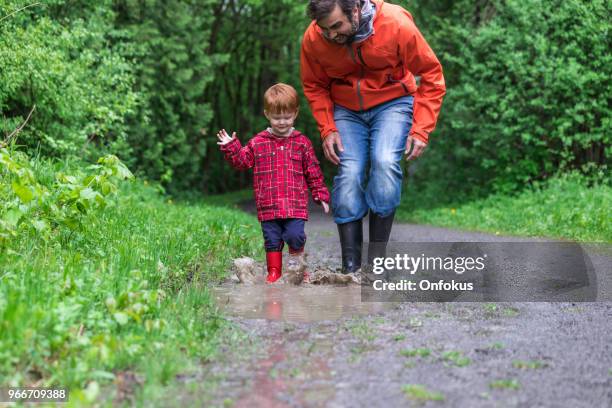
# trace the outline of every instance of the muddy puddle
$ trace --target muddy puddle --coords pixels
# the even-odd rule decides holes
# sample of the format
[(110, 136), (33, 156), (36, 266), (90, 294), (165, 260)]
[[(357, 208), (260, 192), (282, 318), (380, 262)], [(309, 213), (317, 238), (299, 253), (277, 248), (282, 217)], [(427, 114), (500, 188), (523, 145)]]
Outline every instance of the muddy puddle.
[(232, 278), (221, 285), (212, 288), (212, 295), (222, 312), (227, 315), (253, 319), (262, 319), (297, 322), (310, 322), (339, 319), (346, 316), (374, 314), (393, 308), (396, 303), (386, 302), (363, 302), (359, 274), (349, 274), (345, 275), (326, 267), (307, 267), (305, 261), (291, 266), (284, 263), (283, 275), (279, 281), (269, 284), (265, 282), (266, 275), (263, 264), (247, 257), (233, 259)]
[(220, 309), (227, 315), (236, 316), (253, 319), (261, 318), (271, 320), (276, 320), (300, 322), (308, 322), (338, 319), (345, 316), (364, 315), (379, 312), (393, 308), (394, 302), (361, 302), (361, 290), (359, 285), (320, 285), (304, 284), (297, 286), (286, 284), (267, 284), (262, 281), (251, 285), (227, 283), (212, 289), (213, 295)]

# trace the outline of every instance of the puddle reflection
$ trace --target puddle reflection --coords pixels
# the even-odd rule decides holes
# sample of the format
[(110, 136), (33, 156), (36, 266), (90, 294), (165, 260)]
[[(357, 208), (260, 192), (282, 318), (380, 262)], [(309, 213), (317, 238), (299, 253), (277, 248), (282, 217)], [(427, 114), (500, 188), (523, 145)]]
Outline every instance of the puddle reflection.
[(295, 286), (288, 284), (269, 285), (259, 282), (253, 285), (248, 285), (229, 283), (213, 288), (212, 293), (220, 309), (226, 314), (248, 318), (263, 318), (271, 320), (278, 320), (302, 322), (308, 322), (324, 320), (334, 320), (346, 316), (376, 313), (392, 308), (395, 304), (391, 303), (361, 302), (361, 290), (359, 285), (307, 285)]

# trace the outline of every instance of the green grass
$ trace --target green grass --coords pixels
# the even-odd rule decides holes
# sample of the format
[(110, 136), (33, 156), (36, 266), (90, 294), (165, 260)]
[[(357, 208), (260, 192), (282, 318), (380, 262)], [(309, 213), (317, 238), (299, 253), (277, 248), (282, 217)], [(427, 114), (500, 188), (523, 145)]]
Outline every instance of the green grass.
[(494, 303), (487, 303), (483, 305), (483, 307), (485, 316), (489, 318), (492, 317), (498, 317), (502, 316), (507, 317), (515, 317), (519, 314), (519, 310), (513, 307), (499, 306)]
[(499, 342), (495, 342), (490, 345), (489, 348), (493, 350), (501, 350), (505, 347), (503, 343)]
[(515, 379), (501, 379), (493, 381), (489, 384), (490, 388), (496, 389), (494, 388), (501, 389), (509, 389), (516, 390), (520, 388), (520, 383)]
[(444, 352), (441, 357), (443, 361), (447, 361), (458, 367), (463, 367), (471, 364), (471, 359), (467, 357), (462, 355), (462, 352), (452, 350)]
[(417, 197), (409, 189), (403, 196), (402, 202), (397, 211), (397, 218), (402, 221), (469, 230), (488, 232), (503, 235), (535, 236), (567, 239), (589, 242), (612, 242), (612, 185), (601, 183), (589, 187), (583, 178), (574, 174), (555, 178), (538, 187), (528, 189), (514, 196), (509, 196), (498, 194), (474, 201), (452, 205), (437, 206), (434, 198)]
[(345, 325), (345, 329), (350, 331), (353, 336), (363, 341), (369, 342), (375, 340), (376, 336), (373, 331), (373, 329), (369, 326), (367, 322), (363, 321), (359, 321), (358, 319), (348, 321)]
[(233, 208), (237, 206), (240, 202), (254, 200), (253, 189), (245, 189), (236, 191), (217, 195), (210, 195), (199, 197), (207, 204), (219, 207), (229, 207)]
[(43, 240), (31, 235), (19, 236), (0, 251), (0, 386), (62, 386), (71, 389), (71, 399), (81, 400), (113, 398), (105, 389), (114, 390), (113, 380), (123, 373), (136, 372), (144, 383), (135, 390), (142, 396), (156, 397), (165, 386), (171, 386), (176, 374), (188, 371), (199, 360), (206, 360), (215, 354), (219, 340), (217, 334), (227, 323), (216, 309), (208, 289), (209, 285), (224, 277), (231, 259), (239, 255), (254, 256), (260, 252), (260, 231), (255, 218), (234, 210), (196, 203), (180, 204), (162, 196), (141, 181), (124, 184), (119, 193), (116, 204), (99, 213), (92, 213), (85, 218), (83, 231), (61, 231), (51, 240)]
[(516, 360), (512, 362), (512, 364), (514, 368), (523, 369), (538, 369), (547, 367), (549, 365), (545, 362), (537, 360), (529, 361)]
[(425, 386), (418, 384), (408, 384), (403, 386), (402, 385), (402, 390), (409, 399), (414, 400), (419, 402), (432, 401), (443, 401), (445, 396), (441, 393), (428, 390)]
[(416, 357), (414, 356), (423, 357), (427, 357), (431, 354), (431, 350), (427, 348), (417, 348), (413, 349), (406, 349), (400, 350), (400, 355), (407, 357)]

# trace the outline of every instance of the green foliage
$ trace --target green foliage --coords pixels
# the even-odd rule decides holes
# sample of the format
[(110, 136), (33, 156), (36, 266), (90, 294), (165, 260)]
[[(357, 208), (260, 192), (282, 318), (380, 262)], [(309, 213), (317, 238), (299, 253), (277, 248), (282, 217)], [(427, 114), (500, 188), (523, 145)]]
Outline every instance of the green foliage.
[(202, 178), (201, 170), (206, 150), (205, 129), (212, 116), (212, 111), (205, 96), (205, 91), (214, 78), (217, 67), (226, 58), (209, 50), (213, 5), (219, 2), (212, 0), (186, 1), (149, 1), (117, 0), (112, 3), (116, 14), (116, 27), (122, 35), (117, 39), (121, 54), (131, 62), (137, 79), (134, 87), (142, 99), (138, 111), (130, 120), (129, 143), (135, 155), (129, 163), (136, 169), (141, 171), (150, 179), (160, 180), (171, 186), (173, 190), (201, 186)]
[[(4, 137), (13, 133), (35, 106), (30, 122), (15, 137), (30, 150), (37, 149), (45, 156), (62, 157), (68, 154), (90, 158), (113, 152), (137, 172), (176, 191), (195, 188), (207, 192), (223, 192), (250, 185), (249, 173), (231, 171), (219, 153), (214, 134), (220, 127), (236, 130), (243, 141), (267, 125), (262, 115), (262, 94), (269, 85), (282, 80), (301, 90), (299, 79), (299, 47), (302, 33), (309, 22), (301, 1), (217, 0), (164, 1), (104, 0), (98, 2), (50, 0), (16, 11), (31, 3), (20, 0), (1, 0), (0, 9), (0, 130)], [(574, 168), (586, 173), (610, 168), (610, 85), (611, 69), (609, 25), (610, 3), (604, 0), (590, 1), (579, 0), (546, 2), (539, 0), (435, 1), (395, 0), (410, 11), (444, 66), (448, 90), (439, 123), (426, 154), (413, 165), (415, 186), (444, 201), (451, 195), (461, 198), (520, 190), (526, 185)], [(296, 126), (312, 138), (320, 154), (317, 131), (302, 94), (302, 110)], [(336, 169), (322, 159), (328, 177)]]
[(443, 394), (439, 392), (429, 390), (428, 388), (423, 385), (419, 384), (407, 384), (402, 386), (402, 390), (408, 399), (420, 402), (433, 401), (444, 401), (445, 398)]
[(294, 86), (300, 95), (300, 113), (295, 126), (313, 140), (316, 149), (320, 146), (318, 131), (303, 94), (299, 74), (299, 56), (302, 34), (310, 22), (305, 13), (306, 2), (292, 0), (260, 1), (230, 0), (218, 3), (214, 10), (214, 19), (211, 29), (211, 52), (222, 52), (227, 54), (226, 62), (217, 70), (216, 79), (207, 90), (206, 95), (215, 113), (209, 126), (206, 149), (207, 159), (204, 165), (204, 190), (210, 193), (217, 193), (251, 185), (248, 173), (234, 171), (225, 163), (216, 143), (217, 130), (224, 128), (230, 131), (236, 131), (240, 140), (244, 142), (269, 125), (263, 114), (263, 94), (268, 87), (280, 81)]
[(152, 179), (160, 180), (175, 189), (200, 186), (202, 178), (200, 173), (206, 146), (203, 136), (212, 114), (204, 93), (223, 57), (209, 53), (209, 40), (213, 0), (146, 2), (105, 0), (100, 2), (49, 0), (40, 5), (24, 9), (9, 16), (24, 5), (23, 1), (0, 2), (0, 16), (7, 16), (0, 25), (0, 130), (6, 137), (22, 123), (35, 105), (32, 117), (19, 135), (19, 142), (31, 149), (37, 148), (45, 156), (62, 157), (68, 155), (89, 157), (102, 153), (115, 152), (132, 168)]
[(437, 131), (433, 135), (427, 152), (415, 169), (415, 181), (419, 187), (435, 190), (438, 197), (449, 197), (449, 193), (466, 196), (515, 191), (536, 180), (544, 180), (559, 172), (576, 169), (587, 173), (610, 167), (611, 110), (609, 102), (612, 72), (609, 29), (610, 2), (577, 0), (546, 2), (541, 0), (513, 1), (494, 1), (476, 2), (466, 1), (452, 2), (445, 11), (439, 11), (426, 17), (427, 36), (444, 66), (448, 89)]
[(89, 212), (104, 209), (110, 202), (110, 197), (117, 189), (117, 183), (122, 180), (133, 178), (132, 174), (116, 156), (110, 155), (100, 158), (97, 164), (89, 167), (89, 173), (80, 172), (74, 175), (61, 172), (55, 174), (53, 183), (46, 184), (37, 180), (28, 156), (21, 152), (0, 147), (0, 189), (3, 199), (0, 203), (0, 246), (20, 234), (35, 234), (47, 240), (60, 228), (66, 228), (70, 230), (81, 230), (83, 217)]
[[(0, 250), (0, 386), (22, 386), (36, 384), (69, 387), (74, 398), (86, 401), (106, 397), (100, 390), (128, 370), (146, 378), (145, 385), (161, 386), (198, 357), (207, 358), (215, 352), (218, 340), (217, 332), (224, 324), (204, 283), (224, 277), (230, 260), (239, 255), (254, 256), (260, 249), (260, 231), (253, 217), (229, 209), (200, 205), (175, 204), (142, 181), (119, 184), (115, 204), (102, 209), (90, 208), (81, 217), (81, 228), (77, 230), (60, 228), (45, 239), (39, 234), (16, 234)], [(64, 191), (72, 191), (53, 183), (59, 170), (69, 179), (80, 164), (17, 159), (11, 154), (11, 163), (18, 162), (23, 178), (31, 177), (50, 192), (53, 184)], [(88, 175), (100, 178), (90, 183), (94, 191), (101, 192), (104, 179), (125, 176), (127, 170), (112, 157), (105, 157)], [(2, 191), (14, 195), (9, 178), (2, 176)], [(83, 174), (68, 184), (79, 190), (88, 176)]]
[(414, 194), (405, 196), (397, 212), (398, 220), (429, 224), (453, 228), (470, 229), (495, 233), (528, 236), (556, 237), (580, 241), (612, 242), (612, 187), (606, 181), (606, 175), (601, 171), (599, 180), (590, 180), (576, 172), (552, 178), (544, 182), (536, 184), (515, 195), (499, 193), (465, 203), (457, 202), (432, 208), (428, 203), (437, 202), (434, 196)]
[(57, 157), (68, 154), (83, 156), (90, 151), (93, 156), (103, 151), (118, 150), (124, 156), (128, 155), (126, 118), (136, 106), (136, 95), (132, 89), (133, 77), (130, 66), (109, 44), (108, 33), (112, 31), (113, 16), (109, 9), (110, 1), (103, 1), (87, 6), (88, 2), (72, 2), (55, 0), (28, 8), (9, 16), (8, 15), (29, 3), (22, 1), (0, 1), (0, 16), (6, 17), (0, 24), (0, 126), (0, 134), (8, 135), (22, 123), (32, 108), (36, 107), (31, 119), (19, 135), (19, 141), (30, 148), (39, 148), (42, 154)]

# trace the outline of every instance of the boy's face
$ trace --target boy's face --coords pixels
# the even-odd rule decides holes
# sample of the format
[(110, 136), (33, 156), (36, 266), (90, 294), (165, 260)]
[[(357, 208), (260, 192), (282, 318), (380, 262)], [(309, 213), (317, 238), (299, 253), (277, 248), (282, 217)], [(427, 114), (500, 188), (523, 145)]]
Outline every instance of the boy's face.
[(265, 116), (269, 120), (273, 133), (278, 136), (287, 136), (291, 133), (291, 129), (298, 114), (298, 112), (291, 112), (271, 113), (264, 111)]

